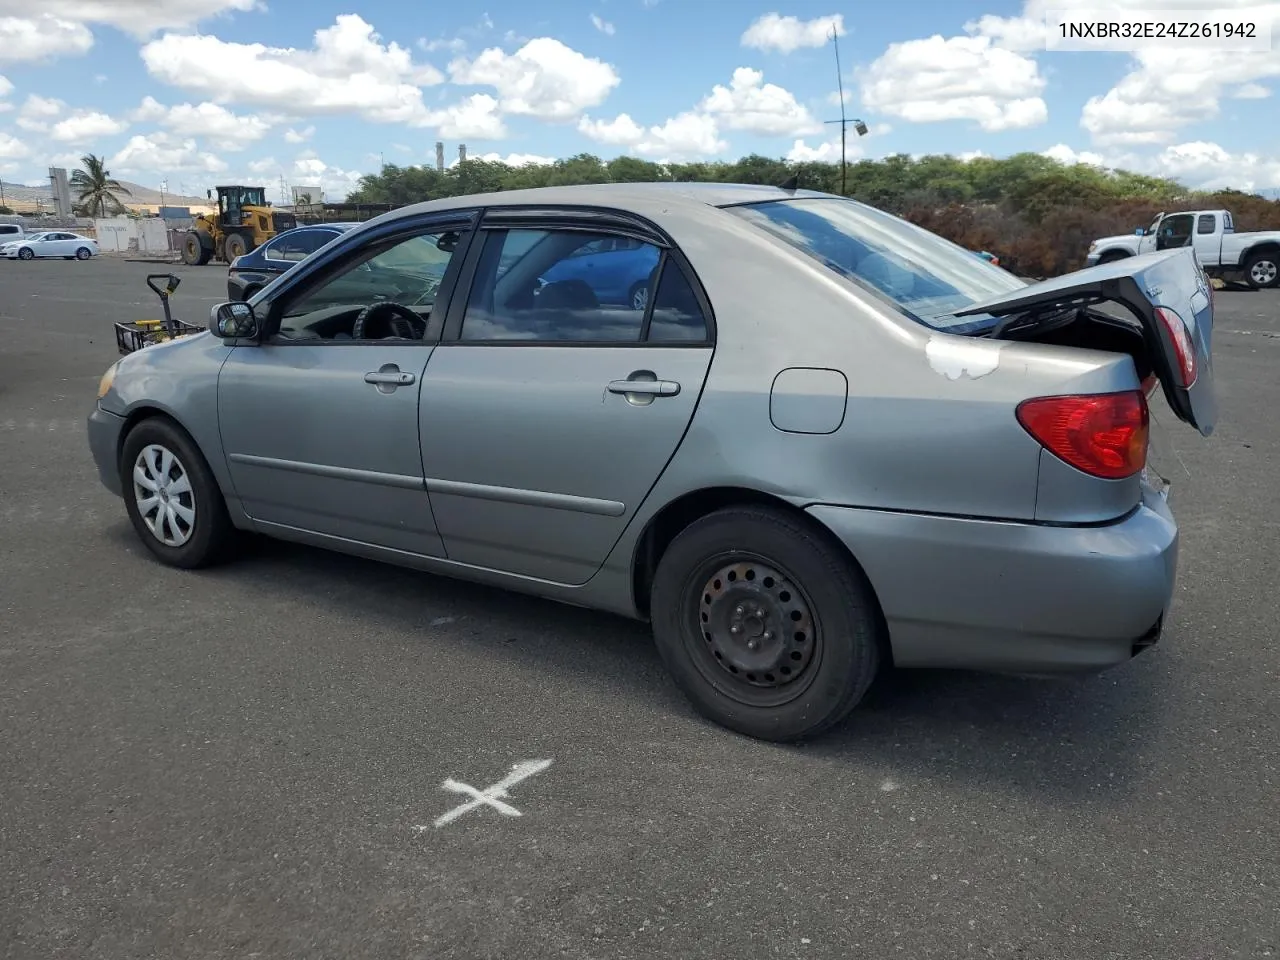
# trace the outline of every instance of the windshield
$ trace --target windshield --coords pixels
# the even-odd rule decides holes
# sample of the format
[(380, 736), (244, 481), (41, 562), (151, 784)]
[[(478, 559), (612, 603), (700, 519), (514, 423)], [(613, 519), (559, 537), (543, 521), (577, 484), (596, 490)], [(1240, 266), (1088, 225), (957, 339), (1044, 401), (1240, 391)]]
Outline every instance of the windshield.
[(906, 221), (857, 202), (840, 198), (806, 198), (739, 205), (725, 208), (818, 259), (829, 268), (892, 301), (904, 314), (931, 328), (954, 333), (967, 333), (993, 326), (996, 319), (987, 315), (957, 318), (954, 312), (1026, 285), (1017, 277), (960, 247)]

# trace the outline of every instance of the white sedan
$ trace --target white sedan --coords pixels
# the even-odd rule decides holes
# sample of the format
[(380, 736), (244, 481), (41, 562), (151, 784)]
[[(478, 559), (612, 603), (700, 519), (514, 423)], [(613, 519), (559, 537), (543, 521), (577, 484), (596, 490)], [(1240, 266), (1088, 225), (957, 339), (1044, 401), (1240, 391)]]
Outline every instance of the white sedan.
[(26, 236), (19, 240), (7, 242), (0, 247), (0, 257), (11, 259), (57, 258), (86, 260), (100, 254), (99, 244), (95, 239), (67, 232), (49, 231)]

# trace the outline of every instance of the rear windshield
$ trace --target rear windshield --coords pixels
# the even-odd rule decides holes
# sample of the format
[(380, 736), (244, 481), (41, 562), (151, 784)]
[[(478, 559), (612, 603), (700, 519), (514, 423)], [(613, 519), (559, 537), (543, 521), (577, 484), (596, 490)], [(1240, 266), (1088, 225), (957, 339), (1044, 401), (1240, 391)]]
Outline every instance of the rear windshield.
[(988, 315), (957, 318), (954, 311), (1025, 286), (1023, 281), (979, 256), (911, 223), (855, 201), (839, 198), (801, 198), (739, 205), (724, 208), (815, 257), (827, 267), (888, 299), (909, 317), (934, 329), (960, 334), (991, 327), (996, 321)]

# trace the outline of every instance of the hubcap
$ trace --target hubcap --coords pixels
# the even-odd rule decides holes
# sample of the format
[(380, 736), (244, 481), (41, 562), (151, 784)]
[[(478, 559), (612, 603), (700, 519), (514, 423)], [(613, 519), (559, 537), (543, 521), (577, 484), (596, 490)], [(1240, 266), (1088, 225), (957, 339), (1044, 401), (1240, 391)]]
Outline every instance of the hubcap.
[(742, 562), (721, 567), (704, 584), (699, 611), (700, 627), (709, 651), (719, 665), (736, 679), (758, 688), (776, 688), (791, 683), (802, 674), (813, 658), (816, 644), (810, 610), (799, 590), (779, 571), (763, 563)]
[(1251, 278), (1257, 283), (1263, 285), (1269, 284), (1275, 280), (1278, 272), (1277, 264), (1273, 261), (1267, 260), (1262, 260), (1255, 263), (1251, 269)]
[(178, 547), (186, 543), (193, 534), (196, 515), (196, 506), (191, 482), (183, 464), (172, 452), (159, 444), (145, 446), (136, 459), (132, 474), (134, 495), (138, 511), (146, 527), (165, 546)]
[(635, 310), (642, 311), (647, 307), (648, 291), (648, 287), (641, 287), (632, 295), (632, 305)]

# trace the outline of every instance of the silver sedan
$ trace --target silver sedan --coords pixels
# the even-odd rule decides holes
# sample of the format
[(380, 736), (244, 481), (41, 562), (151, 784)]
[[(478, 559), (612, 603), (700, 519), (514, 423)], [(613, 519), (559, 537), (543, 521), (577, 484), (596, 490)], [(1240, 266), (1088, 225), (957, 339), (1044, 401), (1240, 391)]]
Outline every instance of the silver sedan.
[(728, 728), (759, 738), (788, 741), (824, 732), (853, 709), (883, 666), (969, 668), (1042, 674), (1100, 671), (1155, 644), (1174, 590), (1178, 535), (1165, 490), (1146, 470), (1150, 394), (1160, 388), (1175, 415), (1207, 436), (1213, 428), (1212, 290), (1192, 250), (1152, 253), (1031, 285), (938, 236), (855, 201), (819, 193), (742, 185), (662, 183), (561, 187), (437, 200), (393, 211), (358, 227), (244, 301), (217, 306), (207, 331), (128, 354), (105, 373), (87, 430), (102, 482), (121, 498), (138, 535), (160, 562), (190, 569), (223, 558), (245, 530), (648, 620), (664, 663), (697, 710)]

